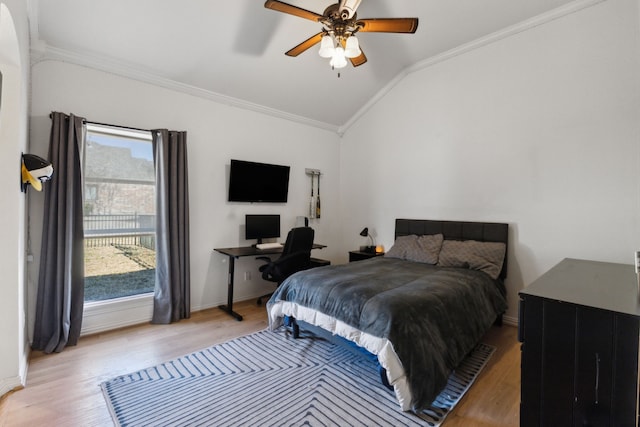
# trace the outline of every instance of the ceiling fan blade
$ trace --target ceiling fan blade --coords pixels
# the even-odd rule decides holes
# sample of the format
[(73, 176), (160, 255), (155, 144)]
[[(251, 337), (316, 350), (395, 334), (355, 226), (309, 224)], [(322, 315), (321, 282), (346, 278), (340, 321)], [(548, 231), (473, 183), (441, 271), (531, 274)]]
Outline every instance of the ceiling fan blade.
[(361, 56), (360, 54), (359, 56), (354, 58), (350, 58), (351, 64), (355, 67), (357, 67), (367, 62), (367, 58), (362, 50), (362, 48), (360, 48), (361, 52)]
[[(359, 66), (367, 62), (367, 58), (363, 51), (361, 47), (360, 48), (361, 54), (358, 56), (353, 58), (349, 58), (351, 64), (355, 67)], [(346, 48), (346, 41), (343, 39), (341, 39), (340, 42), (343, 48)]]
[(360, 32), (377, 32), (400, 33), (415, 33), (418, 26), (418, 18), (373, 18), (371, 19), (363, 19), (357, 21), (357, 25), (361, 27)]
[(288, 56), (295, 57), (307, 50), (313, 46), (321, 42), (322, 37), (324, 34), (324, 32), (319, 32), (296, 46), (285, 53)]
[(314, 21), (315, 22), (320, 22), (324, 17), (314, 12), (291, 5), (277, 0), (267, 0), (264, 5), (265, 8), (296, 16), (302, 18)]

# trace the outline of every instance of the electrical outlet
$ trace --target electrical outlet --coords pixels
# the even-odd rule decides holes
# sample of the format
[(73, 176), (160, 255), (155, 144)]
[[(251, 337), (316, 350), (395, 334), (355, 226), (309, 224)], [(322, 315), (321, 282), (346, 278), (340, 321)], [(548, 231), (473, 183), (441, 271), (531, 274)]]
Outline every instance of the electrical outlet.
[(636, 251), (635, 254), (635, 267), (636, 273), (640, 273), (640, 251)]
[(249, 271), (245, 271), (244, 276), (244, 280), (247, 281), (251, 280), (251, 272)]

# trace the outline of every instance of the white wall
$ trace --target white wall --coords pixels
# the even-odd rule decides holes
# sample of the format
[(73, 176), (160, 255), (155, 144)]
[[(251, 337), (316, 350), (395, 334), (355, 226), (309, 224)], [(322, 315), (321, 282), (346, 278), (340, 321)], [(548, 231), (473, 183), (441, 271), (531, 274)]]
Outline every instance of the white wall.
[(342, 177), (341, 205), (345, 236), (354, 236), (366, 224), (377, 233), (377, 240), (388, 248), (392, 245), (394, 221), (396, 217), (507, 222), (511, 224), (508, 286), (510, 306), (507, 315), (512, 322), (517, 318), (517, 292), (566, 256), (633, 264), (633, 251), (640, 249), (640, 99), (640, 86), (638, 4), (635, 0), (610, 0), (410, 74), (348, 130), (341, 147)]
[[(610, 0), (420, 70), (403, 80), (349, 129), (342, 140), (329, 132), (232, 107), (87, 68), (56, 61), (41, 62), (33, 66), (32, 139), (35, 154), (45, 154), (52, 110), (71, 112), (95, 121), (144, 128), (164, 127), (188, 130), (191, 192), (192, 260), (192, 309), (201, 309), (225, 302), (227, 265), (223, 257), (212, 252), (213, 247), (243, 244), (240, 228), (245, 213), (282, 213), (284, 226), (293, 225), (294, 217), (305, 213), (309, 187), (303, 168), (311, 167), (323, 170), (323, 219), (313, 224), (319, 241), (330, 247), (314, 255), (340, 262), (346, 261), (346, 251), (367, 242), (357, 234), (366, 225), (387, 249), (392, 243), (395, 217), (498, 221), (512, 224), (508, 285), (510, 296), (509, 318), (516, 319), (517, 292), (565, 256), (631, 263), (631, 253), (640, 247), (640, 173), (639, 114), (638, 3), (634, 0)], [(292, 165), (291, 199), (287, 205), (242, 205), (225, 203), (226, 168), (231, 157)], [(236, 267), (236, 299), (250, 298), (264, 290), (255, 278), (257, 262), (242, 259)], [(38, 248), (39, 221), (32, 220), (34, 248)], [(252, 271), (255, 280), (243, 282), (243, 271)]]
[[(32, 89), (31, 142), (36, 153), (46, 156), (50, 125), (49, 112), (54, 111), (73, 113), (92, 121), (147, 129), (164, 127), (188, 132), (188, 151), (190, 198), (191, 254), (191, 295), (192, 311), (226, 303), (227, 264), (226, 257), (213, 252), (213, 248), (245, 245), (243, 226), (245, 213), (277, 213), (281, 215), (283, 233), (295, 225), (295, 216), (307, 214), (311, 180), (305, 175), (305, 167), (322, 170), (322, 217), (310, 223), (316, 232), (316, 241), (329, 247), (312, 255), (334, 261), (341, 256), (338, 200), (339, 166), (339, 137), (334, 133), (187, 95), (134, 80), (84, 67), (56, 61), (42, 61), (32, 67)], [(289, 200), (287, 204), (247, 204), (226, 202), (228, 167), (230, 158), (291, 165)], [(259, 261), (244, 258), (236, 262), (235, 300), (242, 300), (263, 294), (273, 288), (258, 276)], [(40, 248), (41, 217), (32, 221), (33, 247)], [(244, 282), (244, 271), (251, 272), (252, 280)], [(39, 207), (34, 205), (34, 215), (42, 210), (43, 196)], [(31, 275), (37, 277), (35, 264)], [(31, 313), (36, 300), (31, 299)], [(34, 248), (36, 259), (40, 256)]]
[(25, 302), (25, 225), (26, 197), (20, 190), (19, 176), (21, 152), (27, 152), (27, 134), (29, 71), (29, 43), (26, 5), (20, 0), (7, 0), (0, 2), (0, 71), (3, 75), (2, 96), (0, 103), (0, 196), (2, 200), (0, 216), (0, 271), (2, 275), (0, 281), (0, 377), (0, 396), (9, 391), (24, 384), (26, 376), (28, 348), (27, 344), (24, 318)]

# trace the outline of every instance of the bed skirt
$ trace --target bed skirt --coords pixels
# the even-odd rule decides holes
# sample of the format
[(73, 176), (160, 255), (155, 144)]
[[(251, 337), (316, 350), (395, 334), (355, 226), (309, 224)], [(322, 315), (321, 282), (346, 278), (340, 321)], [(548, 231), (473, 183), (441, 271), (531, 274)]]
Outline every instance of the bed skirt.
[(358, 330), (341, 321), (317, 311), (288, 301), (277, 301), (268, 303), (269, 329), (273, 331), (282, 325), (284, 316), (290, 316), (318, 327), (353, 342), (376, 356), (380, 365), (386, 370), (388, 383), (393, 387), (397, 399), (403, 412), (411, 410), (412, 397), (407, 378), (402, 364), (395, 351), (391, 342), (387, 339), (374, 336)]

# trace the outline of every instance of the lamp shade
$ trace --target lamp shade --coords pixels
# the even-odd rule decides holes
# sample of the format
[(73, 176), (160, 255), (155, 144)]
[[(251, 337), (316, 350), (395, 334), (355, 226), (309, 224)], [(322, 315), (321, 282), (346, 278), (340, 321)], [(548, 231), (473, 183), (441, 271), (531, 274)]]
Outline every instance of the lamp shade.
[(360, 248), (361, 250), (362, 251), (370, 253), (376, 253), (376, 248), (375, 243), (373, 237), (369, 233), (368, 227), (365, 227), (359, 234), (364, 237), (368, 237), (370, 240), (370, 244), (369, 246), (365, 246)]
[(332, 37), (328, 35), (324, 35), (321, 40), (321, 43), (319, 51), (319, 55), (324, 58), (330, 58), (333, 56), (335, 51), (334, 44)]
[(347, 64), (347, 62), (344, 49), (340, 46), (339, 45), (336, 49), (335, 47), (335, 52), (330, 62), (330, 64), (333, 68), (337, 69), (344, 68)]
[(358, 39), (354, 36), (353, 35), (348, 37), (346, 41), (345, 56), (348, 58), (354, 58), (360, 56), (362, 52), (361, 51), (359, 47), (359, 43)]

